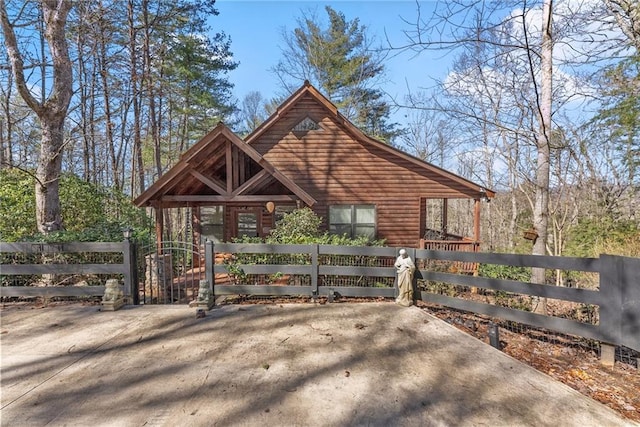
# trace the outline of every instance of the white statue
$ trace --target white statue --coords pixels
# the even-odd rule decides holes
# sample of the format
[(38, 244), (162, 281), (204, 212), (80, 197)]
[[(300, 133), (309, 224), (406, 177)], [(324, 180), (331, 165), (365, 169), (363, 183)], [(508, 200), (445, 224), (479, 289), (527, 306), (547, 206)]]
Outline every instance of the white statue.
[[(197, 298), (189, 303), (189, 307), (196, 307), (196, 308), (209, 310), (213, 307), (214, 303), (214, 297), (208, 280), (200, 280), (199, 285)], [(197, 314), (201, 312), (198, 311)]]
[(121, 288), (117, 279), (108, 279), (105, 284), (105, 292), (103, 296), (102, 302), (114, 302), (119, 300), (123, 298), (123, 293)]
[(405, 249), (401, 249), (394, 265), (397, 271), (398, 279), (398, 284), (399, 294), (395, 301), (399, 305), (407, 307), (413, 305), (413, 276), (415, 271), (415, 267), (414, 263), (407, 253)]
[(102, 300), (102, 311), (114, 311), (120, 309), (124, 304), (124, 298), (123, 291), (117, 279), (108, 279), (105, 284), (105, 291)]

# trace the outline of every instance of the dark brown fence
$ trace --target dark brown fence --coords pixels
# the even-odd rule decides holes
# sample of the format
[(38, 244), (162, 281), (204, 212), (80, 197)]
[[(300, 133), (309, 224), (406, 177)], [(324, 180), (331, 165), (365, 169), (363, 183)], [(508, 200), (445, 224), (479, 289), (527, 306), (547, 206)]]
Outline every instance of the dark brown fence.
[[(605, 255), (595, 258), (580, 258), (440, 251), (421, 249), (406, 249), (419, 268), (416, 272), (416, 295), (422, 300), (457, 309), (488, 315), (564, 333), (640, 350), (640, 259)], [(206, 246), (206, 277), (213, 286), (213, 294), (280, 295), (388, 297), (396, 296), (393, 263), (399, 248), (304, 245), (217, 244), (208, 242)], [(592, 273), (597, 275), (597, 282), (593, 289), (532, 284), (527, 282), (466, 275), (448, 267), (460, 262), (518, 267), (540, 267), (544, 269)], [(523, 309), (501, 306), (495, 303), (495, 296), (503, 293), (575, 303), (596, 313), (588, 321), (538, 314)], [(473, 300), (432, 290), (427, 283), (436, 283), (459, 288), (473, 289), (480, 298)], [(283, 284), (274, 283), (281, 278), (287, 278)]]
[(104, 284), (107, 278), (122, 278), (124, 285), (124, 294), (130, 303), (138, 304), (137, 275), (135, 256), (136, 245), (128, 240), (120, 242), (87, 243), (83, 242), (65, 243), (8, 243), (0, 242), (0, 282), (0, 297), (66, 297), (99, 296), (104, 294)]

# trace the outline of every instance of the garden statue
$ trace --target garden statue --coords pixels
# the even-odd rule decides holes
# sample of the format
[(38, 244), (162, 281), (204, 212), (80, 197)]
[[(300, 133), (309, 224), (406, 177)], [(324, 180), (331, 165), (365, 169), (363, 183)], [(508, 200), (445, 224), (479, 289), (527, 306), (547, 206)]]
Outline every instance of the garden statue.
[(124, 304), (124, 299), (123, 292), (121, 288), (117, 279), (108, 279), (105, 284), (105, 292), (102, 299), (102, 311), (114, 311), (120, 309)]
[(405, 249), (401, 249), (394, 265), (397, 271), (398, 279), (398, 287), (399, 293), (395, 301), (399, 305), (407, 307), (411, 306), (413, 303), (413, 277), (415, 270), (415, 266), (412, 260), (408, 255)]
[(212, 308), (214, 302), (213, 297), (208, 280), (200, 280), (197, 299), (189, 304), (191, 307), (202, 308), (208, 310)]

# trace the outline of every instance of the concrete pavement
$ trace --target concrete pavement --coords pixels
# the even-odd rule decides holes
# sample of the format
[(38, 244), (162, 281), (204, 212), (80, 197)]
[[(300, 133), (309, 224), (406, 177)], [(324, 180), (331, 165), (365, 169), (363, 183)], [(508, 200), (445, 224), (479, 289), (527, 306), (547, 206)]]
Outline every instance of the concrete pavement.
[(193, 309), (186, 306), (131, 306), (116, 312), (100, 312), (98, 306), (71, 305), (46, 308), (6, 307), (0, 311), (1, 425), (6, 426), (360, 426), (636, 426), (604, 406), (415, 307), (403, 308), (389, 302), (359, 303), (260, 305), (229, 305), (214, 309), (198, 320)]

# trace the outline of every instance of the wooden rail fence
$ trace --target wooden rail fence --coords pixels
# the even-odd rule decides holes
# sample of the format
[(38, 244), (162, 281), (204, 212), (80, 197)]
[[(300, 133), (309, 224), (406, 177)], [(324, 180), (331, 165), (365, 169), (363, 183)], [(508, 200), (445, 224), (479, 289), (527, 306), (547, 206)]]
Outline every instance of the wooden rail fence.
[[(17, 254), (34, 255), (43, 255), (55, 260), (50, 263), (19, 263), (3, 261), (0, 265), (0, 277), (40, 275), (122, 275), (124, 283), (123, 293), (130, 303), (138, 304), (136, 253), (136, 244), (128, 239), (122, 242), (83, 242), (61, 243), (28, 243), (24, 242), (14, 243), (0, 242), (0, 255), (9, 256)], [(58, 297), (81, 296), (98, 296), (104, 294), (105, 285), (94, 285), (90, 286), (0, 286), (0, 297)], [(94, 253), (108, 253), (121, 254), (122, 262), (105, 262), (69, 263), (64, 260), (64, 254), (81, 254), (87, 255)], [(55, 261), (57, 255), (62, 261)]]

